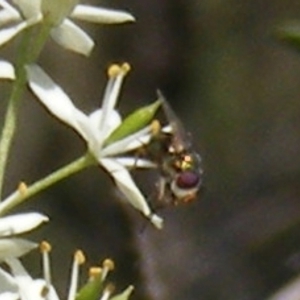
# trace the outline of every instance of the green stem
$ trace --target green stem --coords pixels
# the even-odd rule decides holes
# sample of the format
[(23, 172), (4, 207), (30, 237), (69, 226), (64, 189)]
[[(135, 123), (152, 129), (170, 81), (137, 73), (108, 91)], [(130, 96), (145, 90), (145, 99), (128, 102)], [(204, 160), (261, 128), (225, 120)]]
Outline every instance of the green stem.
[(87, 154), (74, 161), (63, 167), (50, 174), (44, 178), (39, 180), (31, 185), (22, 189), (21, 188), (8, 197), (7, 199), (0, 204), (0, 216), (4, 215), (13, 208), (36, 194), (58, 182), (92, 165), (97, 164), (96, 160), (88, 153)]
[(17, 124), (17, 113), (19, 108), (21, 96), (25, 86), (26, 80), (25, 71), (20, 72), (19, 73), (14, 84), (13, 88), (8, 104), (4, 120), (0, 142), (0, 200), (2, 196), (3, 181), (8, 159), (8, 155), (11, 147), (13, 138), (16, 130)]
[(2, 130), (0, 141), (0, 200), (2, 195), (4, 176), (8, 160), (8, 157), (17, 125), (17, 118), (20, 105), (20, 100), (26, 85), (26, 73), (24, 67), (25, 65), (34, 61), (37, 59), (46, 41), (50, 31), (50, 26), (46, 24), (47, 25), (42, 26), (36, 35), (33, 34), (35, 28), (30, 28), (25, 31), (18, 49), (17, 61), (15, 66), (16, 72), (16, 79), (13, 85), (12, 92), (8, 101), (8, 105), (4, 119), (4, 124)]

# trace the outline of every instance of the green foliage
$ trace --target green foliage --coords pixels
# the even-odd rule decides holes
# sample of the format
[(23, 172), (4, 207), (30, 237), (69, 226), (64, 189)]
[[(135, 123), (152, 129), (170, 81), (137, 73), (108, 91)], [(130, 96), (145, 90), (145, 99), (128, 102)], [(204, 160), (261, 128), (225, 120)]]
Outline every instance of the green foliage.
[(104, 144), (106, 146), (117, 141), (122, 139), (140, 130), (149, 124), (153, 118), (158, 109), (161, 104), (161, 100), (159, 100), (150, 105), (145, 106), (136, 110), (123, 120), (123, 121), (112, 133), (107, 139)]
[(121, 293), (111, 298), (110, 300), (125, 300), (129, 299), (130, 296), (133, 290), (133, 286), (129, 286), (128, 288)]
[(102, 293), (103, 289), (103, 282), (101, 279), (101, 274), (99, 274), (95, 276), (84, 285), (79, 291), (77, 295), (75, 300), (97, 300), (99, 299), (99, 295)]
[(298, 51), (300, 51), (300, 21), (289, 21), (291, 22), (286, 22), (286, 23), (277, 28), (276, 33), (277, 38), (291, 46)]
[[(106, 289), (103, 281), (101, 277), (101, 272), (97, 275), (92, 277), (79, 291), (76, 296), (75, 300), (99, 300), (101, 295), (104, 291)], [(128, 300), (133, 291), (133, 286), (128, 286), (124, 291), (119, 294), (115, 295), (114, 297), (110, 298), (110, 300)]]

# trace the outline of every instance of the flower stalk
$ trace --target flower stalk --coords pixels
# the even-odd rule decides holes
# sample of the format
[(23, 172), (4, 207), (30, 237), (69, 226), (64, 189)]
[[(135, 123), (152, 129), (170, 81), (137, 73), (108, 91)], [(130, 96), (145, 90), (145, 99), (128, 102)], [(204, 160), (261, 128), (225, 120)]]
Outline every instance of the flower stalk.
[(21, 188), (19, 188), (5, 200), (0, 204), (0, 216), (4, 215), (13, 208), (36, 194), (42, 191), (60, 181), (88, 167), (92, 165), (96, 165), (97, 163), (95, 159), (88, 153), (87, 154), (50, 174), (44, 178), (39, 180), (28, 187), (24, 188), (24, 183), (20, 184)]
[[(18, 50), (16, 65), (16, 80), (14, 81), (5, 116), (0, 141), (0, 200), (2, 197), (3, 184), (9, 153), (16, 130), (17, 125), (18, 113), (20, 105), (20, 100), (27, 83), (27, 76), (24, 68), (26, 64), (35, 61), (38, 57), (46, 41), (50, 31), (50, 28), (48, 24), (43, 24), (40, 29), (37, 35), (33, 35), (34, 28), (30, 28), (25, 30), (21, 41)], [(32, 43), (33, 38), (35, 38), (35, 42)]]

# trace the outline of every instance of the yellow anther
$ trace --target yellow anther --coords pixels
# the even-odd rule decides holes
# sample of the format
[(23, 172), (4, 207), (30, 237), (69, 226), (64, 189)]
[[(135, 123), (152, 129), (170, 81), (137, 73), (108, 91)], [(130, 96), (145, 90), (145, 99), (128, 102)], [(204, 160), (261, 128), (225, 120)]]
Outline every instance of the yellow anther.
[(128, 63), (123, 63), (122, 65), (114, 64), (110, 65), (108, 69), (108, 77), (111, 78), (118, 77), (116, 76), (121, 75), (119, 74), (125, 75), (130, 71), (131, 67)]
[(83, 252), (84, 251), (78, 250), (77, 250), (74, 255), (74, 260), (79, 264), (83, 264), (85, 261), (85, 256)]
[(92, 267), (90, 268), (89, 269), (89, 279), (92, 280), (100, 275), (101, 275), (102, 271), (102, 268), (98, 267)]
[(122, 71), (126, 74), (131, 70), (131, 67), (129, 63), (123, 63), (121, 66)]
[(42, 298), (46, 298), (48, 296), (49, 292), (49, 289), (46, 285), (42, 287), (40, 295)]
[(18, 190), (21, 195), (24, 196), (26, 195), (28, 188), (25, 182), (20, 182), (18, 186)]
[(114, 260), (109, 259), (105, 259), (103, 262), (102, 266), (104, 267), (102, 268), (108, 270), (106, 271), (110, 271), (114, 270), (115, 266), (114, 262), (112, 261)]
[(50, 252), (52, 249), (51, 244), (46, 241), (42, 241), (40, 244), (40, 251), (43, 252)]
[(116, 64), (111, 64), (113, 65), (109, 66), (108, 70), (107, 74), (108, 72), (108, 77), (111, 78), (115, 77), (119, 75), (121, 71), (121, 67), (120, 66)]
[(155, 119), (155, 120), (152, 121), (150, 127), (151, 125), (151, 132), (153, 136), (154, 136), (158, 135), (161, 131), (161, 125), (159, 121)]

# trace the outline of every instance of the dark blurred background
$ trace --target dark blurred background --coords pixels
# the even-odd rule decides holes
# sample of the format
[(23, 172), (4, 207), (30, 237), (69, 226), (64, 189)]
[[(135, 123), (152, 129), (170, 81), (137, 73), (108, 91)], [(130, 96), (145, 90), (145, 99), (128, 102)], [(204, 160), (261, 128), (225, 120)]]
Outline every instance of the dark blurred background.
[[(300, 19), (300, 3), (294, 0), (240, 1), (204, 0), (200, 1), (166, 0), (140, 1), (136, 0), (116, 1), (96, 1), (92, 4), (128, 10), (136, 16), (137, 23), (116, 26), (81, 25), (95, 38), (97, 45), (89, 60), (63, 50), (50, 41), (39, 62), (74, 100), (77, 106), (89, 113), (99, 106), (105, 85), (105, 70), (110, 63), (128, 61), (133, 67), (124, 87), (119, 107), (123, 115), (154, 100), (156, 88), (161, 89), (193, 137), (195, 145), (202, 157), (205, 174), (203, 191), (196, 202), (184, 207), (170, 207), (160, 212), (165, 217), (165, 228), (162, 232), (154, 229), (128, 205), (121, 203), (108, 176), (99, 168), (87, 170), (36, 196), (34, 200), (23, 206), (24, 210), (37, 209), (51, 215), (52, 222), (38, 232), (36, 239), (47, 238), (53, 244), (54, 278), (64, 294), (67, 272), (65, 262), (71, 259), (72, 252), (79, 247), (85, 250), (91, 266), (107, 256), (115, 260), (117, 269), (112, 278), (119, 290), (132, 283), (137, 287), (133, 299), (159, 300), (176, 299), (218, 299), (241, 300), (266, 299), (299, 274), (300, 270), (300, 53), (277, 40), (274, 30), (280, 23), (293, 19)], [(29, 183), (76, 158), (84, 152), (85, 146), (75, 133), (52, 118), (28, 93), (23, 103), (19, 131), (15, 141), (6, 186), (8, 194), (21, 179)], [(153, 178), (149, 177), (149, 184), (154, 185)], [(1, 113), (5, 107), (2, 100)]]

